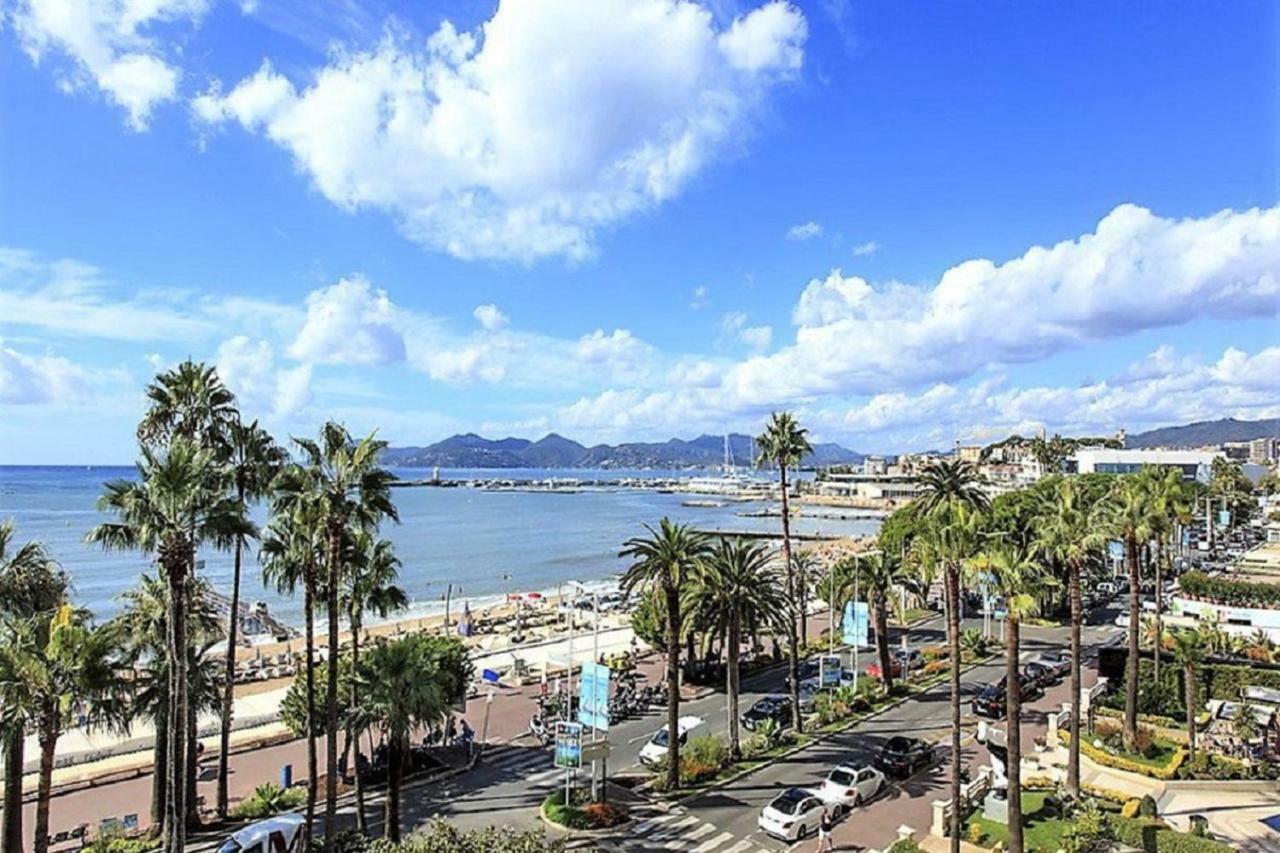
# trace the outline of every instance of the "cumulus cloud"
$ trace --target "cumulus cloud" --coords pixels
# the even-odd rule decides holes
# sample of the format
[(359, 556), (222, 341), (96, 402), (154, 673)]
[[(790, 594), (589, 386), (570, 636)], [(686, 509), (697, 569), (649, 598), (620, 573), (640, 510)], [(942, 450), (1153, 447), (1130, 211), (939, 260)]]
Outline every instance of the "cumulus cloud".
[(823, 227), (818, 223), (813, 221), (809, 221), (802, 224), (798, 224), (791, 227), (787, 232), (787, 238), (794, 241), (805, 241), (822, 235), (823, 231)]
[(61, 356), (24, 354), (0, 342), (0, 402), (7, 405), (72, 404), (81, 402), (92, 394), (93, 384), (91, 372)]
[(60, 86), (69, 91), (92, 85), (127, 112), (129, 126), (140, 131), (147, 128), (154, 106), (175, 98), (182, 71), (166, 59), (161, 43), (149, 33), (157, 27), (178, 22), (197, 23), (208, 10), (210, 0), (19, 0), (10, 17), (23, 47), (34, 62), (40, 63), (52, 52), (60, 53), (70, 61), (70, 68), (60, 75)]
[(385, 291), (375, 290), (365, 277), (355, 276), (309, 294), (306, 300), (306, 320), (289, 349), (289, 354), (300, 361), (323, 364), (377, 365), (400, 361), (405, 358), (405, 342), (396, 325), (395, 308)]
[(493, 304), (485, 304), (477, 307), (473, 312), (474, 316), (484, 329), (493, 331), (505, 328), (509, 323), (508, 317)]
[(239, 335), (225, 341), (219, 346), (216, 358), (218, 373), (229, 389), (235, 393), (243, 410), (252, 416), (262, 415), (277, 418), (287, 417), (300, 411), (311, 402), (311, 365), (305, 364), (289, 367), (276, 367), (274, 348), (268, 342)]
[(740, 310), (723, 314), (720, 323), (720, 336), (717, 344), (724, 346), (736, 343), (744, 345), (753, 351), (758, 352), (767, 349), (772, 341), (773, 329), (768, 325), (750, 326), (748, 315)]
[(856, 257), (860, 257), (873, 256), (880, 248), (879, 244), (875, 241), (871, 240), (856, 245), (852, 247), (852, 254)]
[(301, 88), (268, 63), (226, 92), (216, 85), (193, 102), (195, 116), (208, 123), (234, 122), (286, 149), (324, 197), (346, 209), (373, 208), (391, 213), (409, 238), (458, 257), (530, 260), (554, 254), (576, 260), (591, 254), (597, 231), (671, 198), (728, 143), (738, 140), (770, 88), (800, 68), (807, 28), (801, 12), (783, 0), (774, 0), (745, 14), (719, 32), (711, 14), (697, 3), (668, 0), (548, 0), (535, 4), (503, 0), (490, 20), (472, 32), (460, 32), (447, 21), (422, 45), (393, 30), (369, 52), (339, 52)]

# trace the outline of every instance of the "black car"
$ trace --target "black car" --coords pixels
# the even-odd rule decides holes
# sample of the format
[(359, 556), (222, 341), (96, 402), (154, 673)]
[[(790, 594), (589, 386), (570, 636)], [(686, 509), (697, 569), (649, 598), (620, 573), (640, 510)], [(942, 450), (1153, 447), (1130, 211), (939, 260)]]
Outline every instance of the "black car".
[[(1007, 708), (1006, 679), (1002, 678), (998, 681), (987, 685), (973, 698), (972, 707), (975, 714), (996, 718), (1004, 718)], [(1025, 671), (1019, 674), (1020, 694), (1023, 701), (1032, 701), (1043, 696), (1043, 689), (1030, 674)]]
[(922, 739), (896, 736), (889, 739), (876, 756), (873, 762), (874, 766), (887, 774), (903, 777), (911, 776), (919, 770), (933, 764), (936, 758), (934, 745)]
[(791, 709), (789, 700), (785, 697), (779, 696), (767, 696), (756, 701), (741, 717), (742, 726), (750, 731), (754, 731), (758, 726), (766, 720), (773, 720), (782, 726), (789, 726), (791, 722)]

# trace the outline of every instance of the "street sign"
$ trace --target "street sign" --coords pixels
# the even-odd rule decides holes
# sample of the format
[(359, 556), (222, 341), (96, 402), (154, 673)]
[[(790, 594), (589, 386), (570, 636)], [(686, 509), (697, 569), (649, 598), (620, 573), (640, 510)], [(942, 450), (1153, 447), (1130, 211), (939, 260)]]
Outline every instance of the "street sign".
[(499, 673), (491, 669), (482, 669), (482, 680), (492, 684), (497, 684), (499, 681)]
[(584, 663), (581, 668), (579, 684), (580, 688), (580, 697), (578, 719), (580, 723), (598, 730), (607, 732), (609, 728), (609, 695), (611, 671), (609, 667), (594, 663)]
[(839, 656), (823, 656), (820, 660), (820, 687), (830, 687), (839, 686), (841, 678), (843, 667)]
[(596, 741), (587, 741), (581, 744), (581, 759), (584, 764), (587, 763), (606, 760), (609, 756), (610, 752), (610, 743), (607, 738)]
[(560, 722), (556, 724), (555, 766), (568, 769), (579, 769), (582, 765), (582, 735), (583, 727), (580, 723)]

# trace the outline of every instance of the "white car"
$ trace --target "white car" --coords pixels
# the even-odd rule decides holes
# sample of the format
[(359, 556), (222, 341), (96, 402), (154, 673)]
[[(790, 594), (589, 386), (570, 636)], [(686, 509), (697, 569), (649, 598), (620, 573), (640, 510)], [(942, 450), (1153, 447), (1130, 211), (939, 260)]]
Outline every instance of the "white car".
[(762, 811), (757, 821), (758, 827), (768, 835), (788, 841), (792, 841), (804, 838), (819, 828), (826, 806), (820, 797), (812, 790), (797, 788), (790, 788), (770, 802)]
[(873, 798), (881, 789), (885, 782), (885, 775), (880, 771), (871, 767), (859, 767), (851, 765), (839, 765), (831, 771), (817, 791), (819, 798), (832, 809), (833, 817), (838, 817)]
[(252, 824), (236, 832), (218, 849), (218, 853), (301, 853), (302, 847), (301, 841), (302, 837), (301, 829), (305, 821), (303, 816), (292, 813), (286, 813)]
[[(661, 729), (654, 733), (639, 753), (639, 761), (644, 765), (649, 766), (658, 764), (667, 755), (669, 744), (669, 735), (668, 726), (664, 725)], [(704, 724), (704, 719), (694, 716), (685, 716), (678, 719), (678, 735), (680, 745), (687, 743), (689, 732)]]

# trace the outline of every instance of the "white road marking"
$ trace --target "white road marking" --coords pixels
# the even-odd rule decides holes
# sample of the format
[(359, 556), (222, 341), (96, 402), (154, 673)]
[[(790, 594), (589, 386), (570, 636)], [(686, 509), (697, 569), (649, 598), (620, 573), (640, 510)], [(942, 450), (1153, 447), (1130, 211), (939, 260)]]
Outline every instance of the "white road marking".
[(713, 838), (706, 841), (694, 848), (690, 853), (708, 853), (718, 848), (733, 837), (731, 833), (727, 832), (723, 832)]
[(687, 815), (681, 819), (663, 828), (658, 832), (651, 835), (650, 840), (657, 841), (670, 838), (674, 835), (679, 834), (686, 828), (699, 822), (695, 816)]

